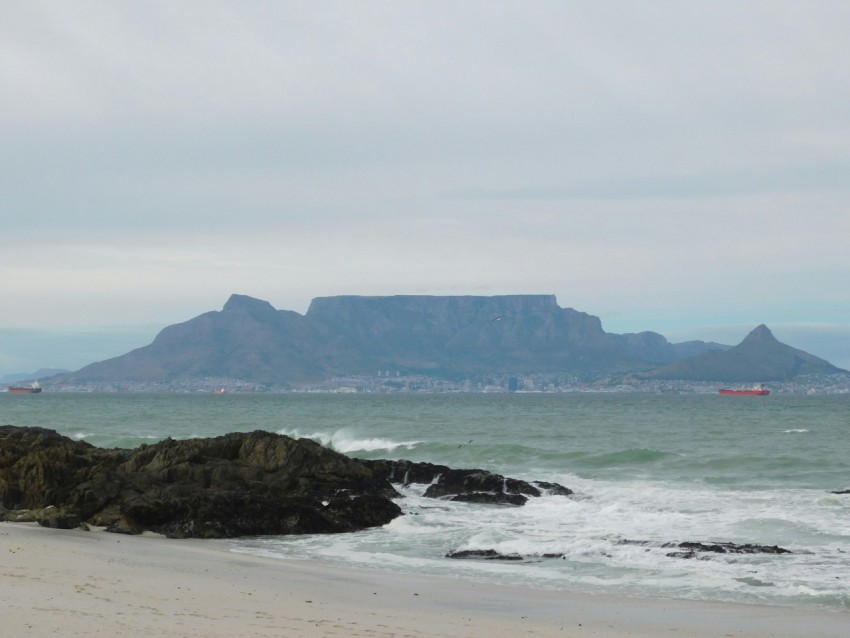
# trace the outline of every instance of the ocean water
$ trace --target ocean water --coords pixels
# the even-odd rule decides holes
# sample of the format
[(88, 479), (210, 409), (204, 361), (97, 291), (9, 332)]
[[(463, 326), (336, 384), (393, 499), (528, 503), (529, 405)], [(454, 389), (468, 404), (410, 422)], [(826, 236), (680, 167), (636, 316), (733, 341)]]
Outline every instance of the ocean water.
[[(422, 498), (425, 485), (400, 488), (405, 515), (382, 528), (347, 535), (249, 538), (224, 541), (235, 550), (285, 559), (306, 557), (333, 563), (391, 570), (433, 573), (567, 590), (850, 609), (850, 496), (830, 493), (850, 488), (850, 395), (812, 396), (725, 397), (710, 395), (533, 394), (495, 395), (370, 395), (44, 394), (18, 396), (0, 395), (0, 424), (47, 427), (102, 447), (131, 447), (167, 438), (202, 437), (258, 429), (311, 438), (353, 457), (423, 460), (459, 468), (482, 468), (511, 477), (560, 483), (576, 491), (572, 497), (544, 496), (521, 507), (485, 506)], [(782, 555), (705, 554), (695, 559), (672, 558), (663, 544), (683, 541), (748, 543), (780, 546), (794, 553)], [(484, 548), (529, 557), (521, 562), (446, 559), (447, 551)]]

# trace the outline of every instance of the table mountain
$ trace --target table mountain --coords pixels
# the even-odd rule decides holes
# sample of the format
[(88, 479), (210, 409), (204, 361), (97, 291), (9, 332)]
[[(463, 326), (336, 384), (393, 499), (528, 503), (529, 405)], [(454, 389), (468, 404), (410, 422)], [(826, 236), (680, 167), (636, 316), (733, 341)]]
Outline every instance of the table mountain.
[(560, 308), (554, 295), (458, 296), (339, 296), (314, 299), (305, 315), (273, 308), (268, 302), (241, 295), (232, 295), (221, 311), (208, 312), (183, 323), (165, 327), (150, 345), (56, 378), (60, 382), (170, 381), (203, 377), (225, 377), (272, 385), (293, 385), (347, 375), (375, 375), (380, 371), (453, 379), (489, 374), (571, 373), (622, 373), (652, 369), (688, 356), (727, 346), (697, 341), (673, 345), (658, 333), (614, 334), (605, 332), (598, 317), (569, 308)]

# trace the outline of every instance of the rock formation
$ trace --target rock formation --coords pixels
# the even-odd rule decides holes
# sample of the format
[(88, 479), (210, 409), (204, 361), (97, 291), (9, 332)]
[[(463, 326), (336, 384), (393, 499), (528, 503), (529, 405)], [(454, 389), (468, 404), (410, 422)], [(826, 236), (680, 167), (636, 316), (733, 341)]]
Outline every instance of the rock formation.
[(396, 461), (362, 461), (376, 474), (394, 483), (407, 484), (413, 483), (428, 485), (423, 496), (434, 498), (445, 498), (449, 500), (491, 504), (524, 505), (528, 496), (539, 497), (543, 492), (564, 496), (572, 494), (572, 490), (557, 484), (540, 482), (530, 483), (477, 469), (453, 469), (445, 466), (428, 463), (416, 463), (404, 460)]
[[(638, 545), (647, 547), (651, 546), (681, 550), (666, 553), (667, 557), (689, 559), (701, 557), (705, 554), (792, 554), (792, 551), (775, 545), (771, 546), (748, 544), (738, 544), (729, 542), (715, 543), (691, 542), (693, 541), (679, 542), (653, 543), (649, 541), (627, 540), (620, 540), (616, 544), (625, 545)], [(562, 553), (556, 553), (521, 555), (516, 553), (504, 554), (492, 549), (477, 549), (475, 550), (455, 550), (447, 553), (445, 557), (455, 559), (470, 559), (512, 561), (536, 561), (544, 559), (562, 559), (566, 556)]]
[(0, 498), (8, 520), (20, 520), (22, 510), (36, 510), (35, 520), (46, 526), (73, 527), (84, 521), (114, 531), (132, 533), (149, 530), (174, 538), (193, 537), (208, 538), (260, 534), (327, 533), (351, 531), (386, 524), (402, 512), (390, 498), (398, 495), (387, 480), (376, 479), (366, 466), (306, 439), (297, 440), (266, 432), (230, 434), (209, 439), (167, 440), (133, 450), (105, 450), (61, 436), (52, 430), (1, 426), (0, 431)]
[(130, 450), (104, 450), (46, 429), (0, 426), (0, 520), (35, 521), (47, 527), (70, 528), (85, 523), (125, 534), (149, 530), (175, 538), (215, 538), (266, 534), (337, 533), (384, 525), (402, 513), (393, 499), (401, 497), (390, 483), (405, 481), (430, 484), (425, 496), (452, 498), (477, 503), (522, 505), (529, 496), (541, 496), (541, 489), (549, 493), (570, 494), (568, 488), (548, 483), (536, 485), (480, 470), (454, 470), (448, 467), (405, 461), (363, 461), (352, 459), (306, 439), (296, 439), (267, 432), (233, 433), (208, 439), (168, 440)]

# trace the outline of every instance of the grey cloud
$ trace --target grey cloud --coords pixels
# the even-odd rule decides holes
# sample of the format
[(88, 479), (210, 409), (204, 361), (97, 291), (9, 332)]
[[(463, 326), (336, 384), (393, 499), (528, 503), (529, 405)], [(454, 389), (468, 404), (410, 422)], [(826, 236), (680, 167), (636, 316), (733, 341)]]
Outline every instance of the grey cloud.
[[(741, 297), (787, 300), (787, 272), (799, 272), (806, 285), (793, 289), (813, 314), (849, 274), (838, 220), (846, 211), (850, 155), (850, 81), (848, 77), (850, 6), (845, 2), (596, 2), (302, 2), (154, 1), (132, 4), (81, 0), (74, 2), (5, 2), (0, 9), (0, 249), (2, 276), (19, 277), (22, 259), (43, 264), (37, 289), (69, 314), (80, 283), (69, 278), (69, 260), (84, 251), (89, 274), (116, 267), (116, 253), (92, 255), (94, 245), (132, 247), (135, 257), (120, 266), (144, 285), (151, 303), (170, 304), (203, 288), (206, 298), (232, 293), (202, 279), (214, 272), (231, 286), (257, 282), (258, 254), (273, 262), (261, 288), (273, 304), (296, 284), (301, 294), (370, 291), (446, 290), (448, 286), (509, 292), (546, 287), (570, 304), (597, 313), (623, 302), (597, 303), (640, 288), (628, 301), (632, 313), (658, 311), (657, 303), (687, 296), (697, 316)], [(769, 230), (716, 248), (729, 220), (760, 217), (768, 211)], [(190, 290), (180, 291), (180, 254), (194, 248), (192, 260), (214, 259), (227, 250), (227, 265), (196, 263)], [(801, 246), (796, 218), (816, 214), (826, 236)], [(8, 325), (27, 325), (33, 312), (21, 299), (7, 299)], [(687, 237), (688, 277), (678, 276), (682, 251), (671, 251), (670, 227)], [(711, 283), (744, 264), (753, 273), (748, 286)], [(113, 290), (86, 285), (90, 306), (114, 307)], [(833, 265), (828, 277), (815, 270), (827, 258)], [(403, 256), (387, 268), (380, 253)], [(795, 263), (777, 263), (789, 246)]]

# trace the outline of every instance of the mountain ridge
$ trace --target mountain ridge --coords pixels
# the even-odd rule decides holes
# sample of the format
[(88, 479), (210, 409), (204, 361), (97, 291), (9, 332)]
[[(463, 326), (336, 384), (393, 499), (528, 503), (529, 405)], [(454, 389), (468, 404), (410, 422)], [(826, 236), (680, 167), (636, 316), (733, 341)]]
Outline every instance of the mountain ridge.
[[(163, 329), (149, 345), (55, 378), (60, 382), (168, 381), (206, 377), (226, 377), (269, 386), (295, 386), (346, 375), (380, 376), (381, 372), (456, 380), (496, 374), (639, 375), (647, 379), (676, 365), (701, 357), (697, 364), (736, 348), (700, 340), (674, 344), (656, 332), (618, 334), (605, 332), (598, 316), (559, 306), (554, 295), (441, 296), (419, 295), (371, 296), (346, 295), (314, 298), (305, 314), (274, 308), (269, 302), (240, 294), (232, 294), (220, 311), (210, 311)], [(764, 344), (774, 364), (787, 366), (788, 360), (802, 361), (797, 370), (828, 363), (777, 342), (765, 325), (749, 341)], [(770, 374), (753, 380), (771, 380)]]
[(69, 370), (62, 368), (41, 368), (33, 372), (23, 373), (13, 373), (0, 376), (0, 384), (18, 383), (24, 381), (34, 381), (42, 378), (49, 377), (64, 373), (70, 372)]
[(734, 382), (773, 381), (787, 381), (804, 374), (834, 374), (846, 372), (823, 359), (779, 342), (766, 325), (761, 324), (755, 328), (737, 345), (725, 351), (711, 351), (672, 363), (640, 376), (645, 378), (690, 380), (695, 381), (711, 381), (716, 380)]

